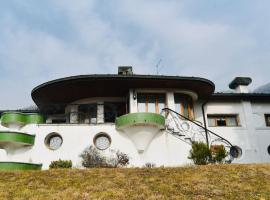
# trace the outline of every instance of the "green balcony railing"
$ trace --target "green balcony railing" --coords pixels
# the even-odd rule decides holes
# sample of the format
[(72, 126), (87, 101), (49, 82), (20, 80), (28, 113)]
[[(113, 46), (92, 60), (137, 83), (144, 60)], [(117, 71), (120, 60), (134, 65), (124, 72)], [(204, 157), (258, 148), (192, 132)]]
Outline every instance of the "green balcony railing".
[(10, 124), (18, 124), (19, 126), (23, 126), (27, 124), (37, 124), (44, 123), (45, 121), (42, 115), (41, 115), (37, 113), (29, 113), (11, 112), (4, 112), (1, 117), (1, 122), (2, 126), (9, 127)]
[(14, 144), (18, 146), (18, 145), (25, 146), (29, 146), (34, 145), (35, 139), (35, 135), (32, 135), (24, 133), (18, 132), (4, 131), (0, 131), (0, 147), (4, 148), (5, 146), (10, 145), (14, 145)]
[(0, 162), (0, 170), (4, 171), (9, 170), (41, 170), (42, 166), (42, 164), (27, 163), (19, 162), (13, 162), (5, 161), (3, 162), (4, 161)]
[(152, 125), (157, 126), (160, 128), (164, 128), (165, 124), (165, 117), (159, 114), (153, 113), (137, 112), (139, 113), (132, 113), (121, 116), (116, 119), (116, 127), (117, 129), (121, 129), (125, 127), (128, 127), (134, 125)]

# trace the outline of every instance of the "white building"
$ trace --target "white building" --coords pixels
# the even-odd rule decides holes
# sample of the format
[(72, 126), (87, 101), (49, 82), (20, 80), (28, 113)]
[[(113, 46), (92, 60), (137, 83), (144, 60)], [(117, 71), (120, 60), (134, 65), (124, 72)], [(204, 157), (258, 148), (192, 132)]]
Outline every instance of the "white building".
[(214, 93), (215, 84), (205, 78), (152, 75), (133, 75), (131, 67), (120, 67), (117, 75), (87, 75), (68, 77), (47, 82), (34, 88), (32, 92), (32, 97), (39, 109), (38, 113), (27, 111), (18, 112), (10, 111), (1, 111), (0, 136), (0, 169), (47, 169), (52, 161), (60, 159), (72, 160), (74, 166), (80, 166), (81, 161), (79, 156), (85, 148), (91, 145), (106, 153), (113, 149), (122, 151), (130, 156), (130, 166), (141, 166), (147, 163), (153, 163), (157, 166), (178, 166), (192, 162), (187, 158), (193, 141), (207, 141), (209, 145), (224, 144), (231, 153), (230, 159), (235, 163), (257, 163), (270, 161), (270, 94), (249, 93), (248, 86), (251, 82), (251, 78), (239, 77), (234, 79), (230, 85), (234, 92), (230, 93)]

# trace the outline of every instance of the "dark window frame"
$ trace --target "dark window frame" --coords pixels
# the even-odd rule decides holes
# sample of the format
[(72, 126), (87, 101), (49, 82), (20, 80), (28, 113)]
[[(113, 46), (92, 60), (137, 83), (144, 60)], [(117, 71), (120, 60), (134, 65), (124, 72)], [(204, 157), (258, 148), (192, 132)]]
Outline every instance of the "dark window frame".
[(265, 118), (265, 122), (267, 127), (270, 127), (270, 114), (264, 114)]

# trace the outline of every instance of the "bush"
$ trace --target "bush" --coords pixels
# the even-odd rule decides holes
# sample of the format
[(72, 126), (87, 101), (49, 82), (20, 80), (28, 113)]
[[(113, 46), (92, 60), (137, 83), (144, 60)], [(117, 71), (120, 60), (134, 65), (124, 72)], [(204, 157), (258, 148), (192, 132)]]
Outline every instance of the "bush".
[(72, 168), (72, 161), (70, 160), (62, 160), (60, 159), (56, 161), (52, 161), (49, 166), (50, 169), (61, 168)]
[(192, 149), (190, 150), (190, 154), (188, 158), (193, 160), (194, 164), (199, 165), (204, 165), (208, 164), (211, 159), (211, 152), (207, 145), (208, 144), (206, 144), (202, 142), (193, 142), (192, 145)]
[(118, 151), (113, 151), (112, 150), (113, 154), (108, 160), (107, 164), (112, 167), (123, 167), (128, 165), (129, 163), (129, 156), (126, 154), (122, 152)]
[(96, 148), (91, 145), (91, 146), (85, 149), (80, 156), (82, 159), (82, 166), (88, 168), (102, 167), (106, 167), (106, 158), (102, 155), (100, 153)]
[(228, 154), (223, 145), (212, 145), (211, 148), (212, 158), (213, 162), (218, 163), (223, 163)]
[(149, 162), (145, 163), (146, 164), (142, 167), (145, 168), (155, 168), (156, 166), (156, 164), (154, 163)]
[(90, 146), (84, 150), (80, 156), (82, 159), (82, 166), (83, 166), (87, 168), (108, 167), (110, 168), (123, 167), (128, 165), (129, 163), (129, 156), (123, 152), (111, 150), (111, 155), (108, 157), (104, 156), (99, 150), (91, 145), (92, 146)]

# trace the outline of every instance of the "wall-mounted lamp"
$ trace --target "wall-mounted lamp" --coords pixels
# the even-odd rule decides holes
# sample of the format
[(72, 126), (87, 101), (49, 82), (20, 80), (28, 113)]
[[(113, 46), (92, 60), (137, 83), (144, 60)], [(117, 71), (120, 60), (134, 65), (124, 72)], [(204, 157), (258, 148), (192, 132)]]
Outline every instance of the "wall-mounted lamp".
[(137, 94), (135, 90), (133, 90), (133, 99), (136, 100), (137, 98)]

